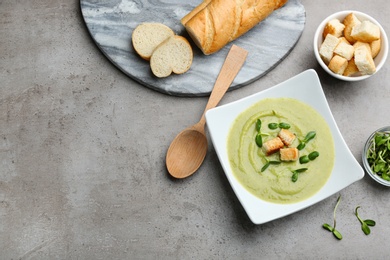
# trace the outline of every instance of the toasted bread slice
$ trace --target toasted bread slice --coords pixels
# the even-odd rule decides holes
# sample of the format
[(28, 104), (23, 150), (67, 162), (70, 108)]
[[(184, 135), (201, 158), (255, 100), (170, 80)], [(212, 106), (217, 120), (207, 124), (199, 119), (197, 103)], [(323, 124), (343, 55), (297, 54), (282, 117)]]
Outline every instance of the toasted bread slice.
[(184, 73), (190, 69), (193, 59), (193, 55), (192, 48), (187, 39), (181, 36), (176, 35), (169, 38), (160, 44), (153, 52), (151, 57), (150, 62), (151, 69), (154, 75), (160, 78), (169, 76), (172, 72), (176, 74), (180, 74)]
[(352, 13), (351, 13), (345, 17), (343, 21), (344, 26), (345, 24), (344, 33), (344, 37), (352, 44), (356, 42), (356, 40), (352, 37), (351, 36), (351, 32), (353, 27), (361, 23), (361, 21)]
[(284, 148), (280, 149), (280, 160), (283, 161), (296, 161), (299, 157), (299, 152), (297, 148), (295, 147), (290, 147), (288, 148)]
[(156, 47), (170, 37), (174, 36), (174, 31), (165, 25), (160, 23), (142, 23), (137, 26), (134, 30), (132, 34), (132, 43), (135, 50), (142, 58), (149, 61), (152, 54)]

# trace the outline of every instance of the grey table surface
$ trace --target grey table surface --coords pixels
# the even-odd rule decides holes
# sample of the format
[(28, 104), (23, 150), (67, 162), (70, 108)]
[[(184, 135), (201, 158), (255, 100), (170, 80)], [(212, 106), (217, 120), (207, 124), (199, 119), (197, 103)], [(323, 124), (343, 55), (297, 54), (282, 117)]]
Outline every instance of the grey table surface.
[[(167, 95), (145, 87), (127, 76), (113, 65), (100, 51), (91, 38), (82, 17), (78, 0), (56, 1), (52, 0), (30, 1), (1, 0), (0, 5), (0, 254), (0, 259), (330, 259), (386, 259), (390, 252), (388, 245), (390, 234), (390, 190), (373, 182), (368, 175), (335, 195), (302, 211), (262, 225), (255, 225), (251, 223), (229, 185), (211, 143), (204, 163), (196, 174), (184, 180), (173, 180), (168, 176), (165, 166), (165, 153), (171, 141), (180, 130), (198, 121), (207, 101), (207, 97), (179, 97)], [(371, 132), (384, 125), (390, 125), (390, 86), (389, 59), (382, 70), (368, 80), (352, 83), (339, 81), (327, 75), (319, 66), (314, 58), (312, 41), (316, 27), (325, 17), (334, 12), (347, 9), (362, 11), (374, 16), (389, 34), (390, 20), (387, 0), (369, 1), (344, 1), (330, 0), (325, 2), (301, 0), (306, 10), (306, 24), (301, 37), (292, 52), (275, 68), (263, 77), (249, 85), (227, 93), (221, 103), (225, 104), (266, 89), (311, 68), (317, 71), (334, 117), (349, 148), (360, 163), (364, 142)], [(338, 195), (343, 196), (337, 211), (337, 227), (344, 237), (340, 242), (320, 226), (324, 223), (332, 223), (333, 209)], [(372, 218), (378, 222), (369, 236), (364, 235), (354, 214), (354, 208), (359, 205), (362, 218)]]

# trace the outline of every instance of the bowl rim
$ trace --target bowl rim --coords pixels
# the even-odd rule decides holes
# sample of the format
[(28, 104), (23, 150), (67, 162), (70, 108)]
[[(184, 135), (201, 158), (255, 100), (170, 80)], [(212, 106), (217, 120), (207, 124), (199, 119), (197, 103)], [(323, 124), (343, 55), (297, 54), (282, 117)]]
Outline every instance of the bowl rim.
[[(249, 217), (254, 224), (261, 224), (289, 215), (306, 208), (338, 192), (364, 177), (364, 171), (361, 165), (352, 154), (342, 135), (332, 114), (322, 87), (318, 75), (314, 69), (309, 69), (285, 81), (264, 90), (223, 105), (214, 108), (207, 111), (205, 115), (210, 137), (221, 165), (226, 176), (233, 191)], [(311, 106), (319, 112), (324, 118), (328, 124), (332, 132), (336, 155), (335, 162), (331, 175), (326, 183), (316, 194), (300, 202), (288, 204), (281, 204), (268, 202), (257, 197), (249, 192), (233, 175), (227, 153), (226, 144), (227, 137), (232, 123), (240, 113), (262, 99), (267, 98), (277, 98), (279, 97), (288, 97), (297, 99)], [(345, 172), (350, 172), (350, 174), (345, 174)]]
[(385, 126), (380, 128), (379, 128), (370, 134), (370, 135), (367, 139), (366, 144), (365, 142), (364, 148), (362, 154), (362, 159), (363, 165), (365, 170), (372, 179), (381, 184), (385, 186), (390, 187), (390, 181), (387, 181), (382, 178), (378, 175), (371, 171), (371, 169), (366, 156), (368, 149), (370, 146), (372, 142), (374, 135), (378, 132), (385, 131), (390, 133), (390, 126)]
[[(323, 19), (319, 26), (316, 29), (313, 41), (313, 45), (315, 56), (317, 60), (320, 65), (326, 72), (332, 76), (341, 80), (348, 81), (358, 81), (366, 79), (374, 75), (382, 68), (386, 61), (388, 56), (389, 48), (388, 38), (386, 33), (384, 29), (381, 25), (376, 19), (369, 15), (365, 13), (359, 11), (353, 10), (343, 10), (345, 11), (340, 11), (332, 14)], [(322, 41), (322, 33), (325, 26), (328, 21), (334, 18), (340, 18), (349, 14), (350, 13), (354, 13), (359, 19), (366, 18), (372, 22), (374, 22), (379, 27), (381, 34), (381, 38), (382, 40), (380, 53), (383, 53), (382, 59), (376, 65), (376, 71), (373, 75), (350, 76), (345, 76), (337, 74), (331, 71), (321, 58), (319, 54), (319, 48)]]

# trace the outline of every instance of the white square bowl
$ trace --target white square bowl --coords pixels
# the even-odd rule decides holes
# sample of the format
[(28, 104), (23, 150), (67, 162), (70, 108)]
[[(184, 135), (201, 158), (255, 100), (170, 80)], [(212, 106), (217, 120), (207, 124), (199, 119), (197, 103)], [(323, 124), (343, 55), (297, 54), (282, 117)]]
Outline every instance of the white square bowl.
[[(308, 70), (282, 83), (263, 91), (231, 103), (211, 109), (206, 112), (206, 120), (208, 129), (214, 146), (219, 159), (227, 178), (240, 202), (251, 220), (255, 224), (262, 224), (285, 216), (306, 208), (336, 193), (364, 177), (364, 171), (350, 151), (341, 134), (332, 115), (320, 83), (318, 76), (314, 70)], [(291, 204), (278, 204), (265, 201), (255, 196), (244, 188), (236, 178), (233, 173), (230, 164), (227, 151), (227, 141), (230, 130), (233, 123), (239, 114), (254, 104), (265, 98), (277, 98), (280, 97), (287, 97), (296, 99), (309, 105), (320, 113), (329, 126), (333, 137), (335, 150), (335, 158), (334, 167), (328, 180), (324, 186), (315, 194), (311, 197), (303, 201)]]

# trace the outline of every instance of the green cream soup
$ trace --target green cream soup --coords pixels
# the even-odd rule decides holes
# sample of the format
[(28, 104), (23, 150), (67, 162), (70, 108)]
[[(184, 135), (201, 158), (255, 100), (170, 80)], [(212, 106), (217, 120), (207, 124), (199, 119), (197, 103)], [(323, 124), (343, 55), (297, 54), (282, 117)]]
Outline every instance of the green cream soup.
[[(312, 196), (321, 189), (328, 179), (333, 168), (335, 155), (333, 137), (327, 124), (319, 113), (307, 104), (291, 98), (269, 98), (261, 101), (252, 106), (237, 117), (230, 130), (227, 145), (230, 164), (235, 176), (244, 187), (257, 197), (266, 201), (283, 204), (299, 202)], [(257, 119), (261, 120), (261, 130), (263, 143), (276, 137), (281, 129), (271, 129), (267, 126), (271, 123), (286, 123), (290, 125), (289, 131), (297, 137), (289, 147), (297, 147), (309, 131), (315, 131), (316, 135), (313, 139), (307, 142), (305, 148), (299, 151), (299, 157), (309, 154), (314, 151), (320, 153), (318, 157), (302, 165), (299, 160), (270, 164), (263, 172), (262, 169), (268, 161), (281, 161), (279, 152), (266, 156), (264, 150), (256, 144), (255, 139), (257, 134), (256, 123)], [(293, 170), (307, 168), (307, 170), (298, 174), (298, 178), (294, 183), (292, 180)]]

